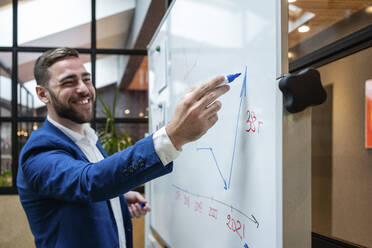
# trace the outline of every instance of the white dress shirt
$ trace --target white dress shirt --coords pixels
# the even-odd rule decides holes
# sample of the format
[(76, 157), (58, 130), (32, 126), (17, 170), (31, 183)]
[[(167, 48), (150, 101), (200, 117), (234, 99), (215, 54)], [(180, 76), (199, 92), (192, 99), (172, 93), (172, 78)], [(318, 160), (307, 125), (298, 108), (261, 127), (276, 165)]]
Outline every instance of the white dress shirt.
[[(49, 122), (50, 122), (68, 136), (82, 151), (86, 156), (90, 162), (97, 162), (105, 158), (99, 150), (96, 145), (98, 138), (94, 130), (91, 128), (89, 123), (84, 123), (83, 128), (85, 136), (78, 133), (60, 124), (53, 120), (48, 116), (47, 118)], [(173, 145), (169, 137), (166, 132), (165, 126), (154, 133), (153, 137), (154, 147), (156, 152), (164, 166), (168, 164), (179, 156), (180, 152)], [(114, 216), (117, 225), (119, 240), (120, 248), (126, 248), (126, 240), (125, 236), (123, 218), (120, 203), (119, 197), (114, 197), (116, 198), (110, 199), (110, 202)]]

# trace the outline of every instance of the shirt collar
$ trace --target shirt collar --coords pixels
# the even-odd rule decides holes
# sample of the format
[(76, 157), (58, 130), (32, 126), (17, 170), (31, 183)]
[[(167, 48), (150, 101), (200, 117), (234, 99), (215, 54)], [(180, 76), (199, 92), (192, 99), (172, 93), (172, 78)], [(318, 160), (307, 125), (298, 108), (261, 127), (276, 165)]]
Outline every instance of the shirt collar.
[(48, 114), (47, 119), (50, 122), (64, 133), (75, 143), (81, 142), (85, 140), (87, 140), (91, 143), (95, 145), (98, 139), (98, 138), (94, 130), (91, 128), (89, 123), (84, 123), (83, 125), (83, 129), (85, 133), (85, 136), (78, 133), (70, 129), (51, 119)]

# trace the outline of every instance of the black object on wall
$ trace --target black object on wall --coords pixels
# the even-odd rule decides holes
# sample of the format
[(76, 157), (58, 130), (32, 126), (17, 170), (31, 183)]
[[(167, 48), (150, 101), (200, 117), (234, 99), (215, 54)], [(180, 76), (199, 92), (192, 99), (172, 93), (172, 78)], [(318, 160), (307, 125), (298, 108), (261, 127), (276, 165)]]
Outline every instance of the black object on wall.
[(320, 78), (320, 73), (316, 70), (312, 68), (309, 68), (302, 71), (297, 74), (291, 74), (283, 76), (279, 82), (279, 87), (283, 94), (284, 98), (284, 105), (288, 112), (293, 113), (301, 112), (305, 109), (310, 106), (315, 106), (321, 104), (326, 100), (327, 96), (326, 92), (322, 86)]

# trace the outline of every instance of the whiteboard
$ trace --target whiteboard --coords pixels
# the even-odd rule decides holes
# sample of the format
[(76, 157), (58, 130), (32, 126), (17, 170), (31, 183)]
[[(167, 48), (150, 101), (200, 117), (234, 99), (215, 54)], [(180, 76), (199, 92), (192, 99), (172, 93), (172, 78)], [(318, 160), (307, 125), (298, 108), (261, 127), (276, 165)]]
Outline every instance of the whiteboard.
[(281, 74), (282, 55), (280, 17), (281, 19), (281, 2), (273, 0), (256, 1), (238, 0), (176, 0), (171, 8), (148, 47), (149, 71), (149, 91), (150, 131), (153, 132), (170, 121), (179, 98), (191, 87), (209, 80), (215, 76), (240, 72), (243, 74), (231, 84), (231, 90), (219, 99), (222, 103), (217, 124), (204, 136), (198, 141), (185, 145), (181, 154), (174, 162), (174, 169), (171, 174), (157, 179), (146, 185), (152, 207), (150, 218), (150, 226), (169, 247), (185, 248), (194, 247), (282, 247), (283, 240), (282, 191), (282, 100), (276, 78)]

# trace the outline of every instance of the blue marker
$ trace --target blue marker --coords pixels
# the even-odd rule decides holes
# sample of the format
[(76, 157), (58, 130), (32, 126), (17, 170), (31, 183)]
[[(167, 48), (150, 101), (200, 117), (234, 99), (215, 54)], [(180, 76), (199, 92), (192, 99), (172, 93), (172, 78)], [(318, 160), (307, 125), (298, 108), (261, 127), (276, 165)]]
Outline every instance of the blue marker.
[(144, 208), (146, 205), (146, 203), (140, 203), (141, 208)]
[(217, 87), (219, 87), (225, 85), (226, 85), (232, 82), (238, 77), (242, 74), (241, 73), (238, 73), (234, 74), (230, 74), (226, 76), (225, 75), (225, 80), (218, 85)]

